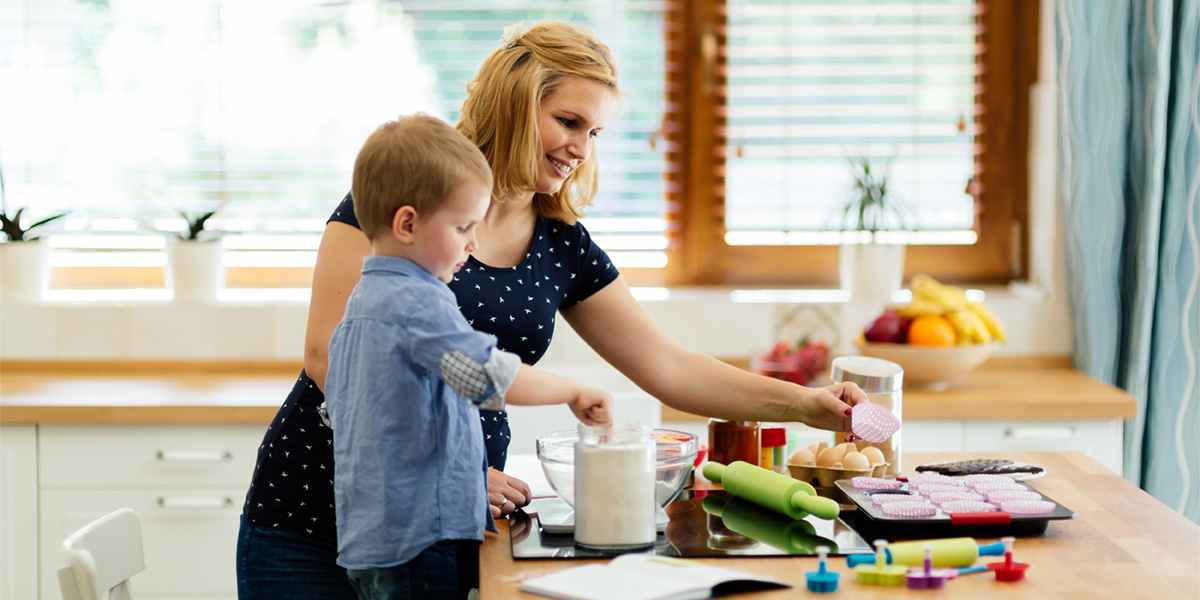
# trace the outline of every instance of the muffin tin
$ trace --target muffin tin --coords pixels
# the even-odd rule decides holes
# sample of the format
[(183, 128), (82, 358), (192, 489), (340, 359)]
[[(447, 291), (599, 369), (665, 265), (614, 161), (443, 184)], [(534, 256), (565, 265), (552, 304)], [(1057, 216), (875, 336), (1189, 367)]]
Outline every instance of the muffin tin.
[[(991, 537), (1006, 535), (1037, 535), (1046, 532), (1050, 521), (1074, 519), (1075, 513), (1022, 481), (1005, 478), (1012, 486), (1005, 485), (1005, 491), (1022, 492), (1019, 499), (991, 502), (948, 499), (941, 506), (920, 495), (920, 482), (904, 482), (898, 489), (857, 489), (849, 477), (833, 483), (856, 508), (853, 526), (866, 537), (903, 538), (976, 536)], [(952, 482), (964, 492), (971, 491), (962, 477), (952, 477)], [(928, 481), (925, 486), (937, 488), (939, 494), (944, 494), (945, 481)], [(935, 509), (917, 509), (916, 502), (926, 502)], [(893, 502), (879, 502), (876, 496), (891, 495)], [(906, 504), (913, 504), (913, 510), (906, 511), (899, 508)]]

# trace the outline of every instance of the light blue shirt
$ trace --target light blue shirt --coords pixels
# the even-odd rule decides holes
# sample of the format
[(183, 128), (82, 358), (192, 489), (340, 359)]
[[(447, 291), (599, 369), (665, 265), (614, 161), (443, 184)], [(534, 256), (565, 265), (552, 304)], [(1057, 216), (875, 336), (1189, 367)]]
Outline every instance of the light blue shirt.
[(504, 396), (520, 365), (516, 356), (496, 349), (496, 337), (473, 330), (457, 308), (454, 295), (445, 284), (408, 260), (383, 256), (365, 258), (362, 277), (348, 300), (344, 316), (331, 338), (325, 391), (328, 411), (334, 431), (334, 484), (338, 539), (338, 564), (349, 569), (385, 568), (405, 563), (438, 540), (481, 539), (491, 519), (486, 498), (486, 466), (478, 409), (502, 409)]

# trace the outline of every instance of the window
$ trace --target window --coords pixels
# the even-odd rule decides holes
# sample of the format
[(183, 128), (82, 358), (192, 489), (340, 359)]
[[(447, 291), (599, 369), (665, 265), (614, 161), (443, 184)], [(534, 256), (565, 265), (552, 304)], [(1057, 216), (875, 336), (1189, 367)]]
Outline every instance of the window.
[[(828, 285), (836, 280), (833, 246), (799, 246), (827, 224), (828, 207), (840, 201), (844, 155), (861, 150), (879, 157), (895, 153), (897, 181), (908, 185), (923, 226), (978, 237), (970, 246), (910, 246), (907, 267), (949, 280), (998, 283), (1023, 274), (1026, 108), (1036, 52), (1036, 0), (780, 0), (598, 1), (359, 0), (278, 4), (267, 0), (194, 0), (182, 4), (139, 0), (0, 0), (0, 78), (14, 93), (0, 94), (0, 171), (5, 209), (28, 205), (32, 216), (70, 209), (65, 231), (54, 236), (56, 287), (161, 287), (161, 231), (183, 228), (177, 211), (196, 212), (223, 205), (219, 226), (226, 231), (228, 285), (235, 287), (307, 287), (318, 236), (332, 208), (348, 188), (353, 157), (372, 128), (401, 114), (423, 111), (454, 122), (468, 80), (507, 24), (555, 19), (587, 25), (615, 51), (626, 97), (598, 143), (601, 189), (585, 223), (634, 284)], [(920, 58), (884, 67), (881, 55)], [(973, 198), (963, 191), (974, 174)]]
[(634, 279), (671, 283), (755, 285), (828, 285), (837, 281), (834, 246), (791, 246), (788, 238), (821, 241), (815, 230), (828, 226), (830, 210), (846, 198), (835, 183), (848, 172), (839, 161), (863, 148), (876, 157), (896, 153), (896, 183), (914, 198), (928, 238), (976, 238), (971, 245), (920, 245), (908, 247), (906, 271), (931, 273), (945, 280), (984, 283), (1004, 282), (1025, 274), (1027, 94), (1035, 74), (1037, 7), (1033, 0), (852, 0), (840, 1), (699, 0), (673, 5), (667, 16), (668, 106), (664, 130), (673, 144), (668, 202), (672, 240), (669, 267), (654, 273), (625, 271)]

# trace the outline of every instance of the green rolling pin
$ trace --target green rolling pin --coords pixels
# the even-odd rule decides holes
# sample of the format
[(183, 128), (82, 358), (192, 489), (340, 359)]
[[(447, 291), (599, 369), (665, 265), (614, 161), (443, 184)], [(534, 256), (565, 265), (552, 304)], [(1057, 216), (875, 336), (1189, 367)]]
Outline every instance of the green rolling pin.
[(705, 464), (702, 470), (703, 475), (711, 481), (722, 483), (725, 490), (735, 497), (741, 498), (796, 519), (801, 519), (809, 513), (823, 519), (833, 519), (838, 517), (841, 509), (836, 501), (816, 495), (816, 491), (810, 484), (740, 461), (736, 461), (727, 466), (720, 463), (710, 461)]
[(793, 555), (814, 555), (818, 546), (829, 546), (832, 552), (837, 552), (837, 545), (833, 541), (815, 534), (815, 529), (809, 521), (792, 519), (739, 498), (733, 498), (728, 501), (709, 495), (702, 500), (702, 507), (706, 512), (720, 517), (727, 528), (742, 535), (759, 541)]

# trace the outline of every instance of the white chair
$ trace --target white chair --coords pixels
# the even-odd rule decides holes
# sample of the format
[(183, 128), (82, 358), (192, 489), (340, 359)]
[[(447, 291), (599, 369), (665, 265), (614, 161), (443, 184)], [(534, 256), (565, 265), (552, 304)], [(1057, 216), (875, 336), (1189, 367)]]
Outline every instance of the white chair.
[(60, 587), (64, 600), (132, 600), (128, 579), (145, 569), (140, 519), (132, 509), (122, 508), (87, 525), (67, 537), (59, 549), (64, 563), (57, 571)]

